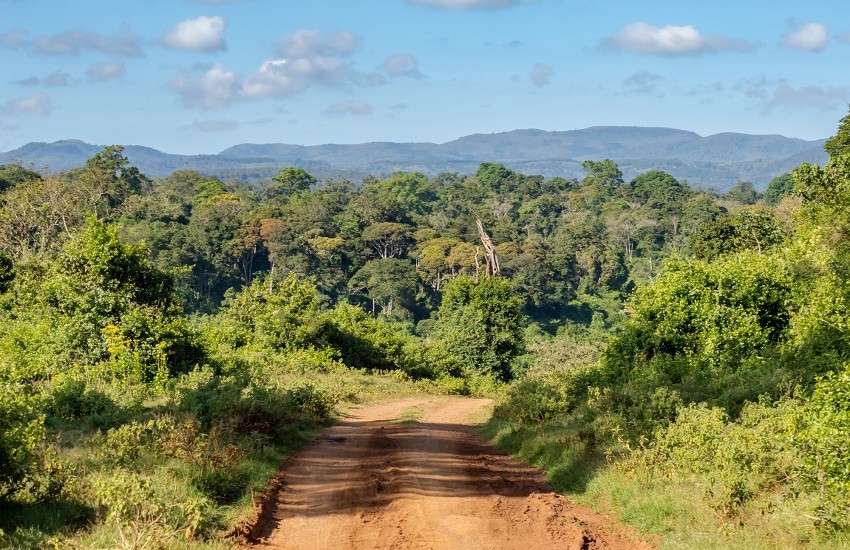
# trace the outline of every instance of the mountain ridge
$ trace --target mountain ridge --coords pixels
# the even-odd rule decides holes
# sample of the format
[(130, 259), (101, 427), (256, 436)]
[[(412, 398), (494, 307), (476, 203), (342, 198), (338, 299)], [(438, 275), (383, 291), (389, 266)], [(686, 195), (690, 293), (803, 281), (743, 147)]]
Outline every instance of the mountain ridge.
[[(704, 136), (685, 130), (660, 127), (621, 126), (595, 126), (579, 130), (549, 131), (532, 128), (485, 134), (471, 134), (444, 143), (379, 141), (354, 144), (297, 145), (282, 143), (240, 143), (213, 154), (184, 155), (168, 153), (143, 145), (126, 145), (124, 151), (130, 162), (151, 177), (162, 177), (176, 170), (189, 169), (220, 177), (253, 180), (271, 177), (283, 166), (291, 164), (313, 172), (317, 178), (340, 177), (358, 178), (368, 174), (381, 175), (398, 171), (420, 171), (432, 176), (443, 171), (473, 173), (481, 162), (497, 162), (522, 173), (571, 178), (583, 176), (582, 161), (610, 158), (619, 164), (627, 180), (648, 169), (661, 169), (694, 185), (721, 190), (733, 186), (739, 179), (746, 179), (763, 188), (770, 180), (803, 162), (824, 163), (827, 159), (822, 140), (805, 140), (773, 134), (761, 135), (725, 132)], [(73, 139), (52, 142), (31, 142), (11, 151), (0, 152), (0, 164), (19, 162), (54, 173), (79, 166), (104, 147)]]

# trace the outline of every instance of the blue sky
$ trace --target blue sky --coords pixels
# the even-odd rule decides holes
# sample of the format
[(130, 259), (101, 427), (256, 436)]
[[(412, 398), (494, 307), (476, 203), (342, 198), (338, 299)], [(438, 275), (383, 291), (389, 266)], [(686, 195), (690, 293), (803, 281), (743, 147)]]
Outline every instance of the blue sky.
[(817, 139), (831, 135), (850, 104), (850, 3), (845, 0), (776, 1), (635, 0), (225, 0), (0, 0), (0, 150), (9, 150), (29, 142), (77, 138), (94, 144), (139, 144), (174, 153), (215, 153), (236, 143), (357, 143), (371, 141), (448, 141), (469, 134), (528, 128), (567, 130), (599, 125), (662, 126), (691, 130), (703, 135), (727, 131)]

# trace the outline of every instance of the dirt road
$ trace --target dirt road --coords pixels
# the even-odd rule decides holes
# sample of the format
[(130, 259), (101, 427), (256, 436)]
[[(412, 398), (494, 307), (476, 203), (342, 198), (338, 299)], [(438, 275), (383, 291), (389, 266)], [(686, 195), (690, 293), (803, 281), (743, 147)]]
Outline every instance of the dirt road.
[(475, 435), (469, 416), (489, 405), (488, 399), (426, 398), (383, 404), (354, 411), (348, 418), (324, 432), (316, 442), (289, 459), (280, 475), (280, 486), (266, 516), (254, 530), (260, 541), (252, 548), (319, 549), (584, 549), (601, 548), (624, 549), (645, 549), (653, 546), (630, 538), (625, 530), (590, 510), (579, 507), (553, 492), (538, 472), (502, 455)]

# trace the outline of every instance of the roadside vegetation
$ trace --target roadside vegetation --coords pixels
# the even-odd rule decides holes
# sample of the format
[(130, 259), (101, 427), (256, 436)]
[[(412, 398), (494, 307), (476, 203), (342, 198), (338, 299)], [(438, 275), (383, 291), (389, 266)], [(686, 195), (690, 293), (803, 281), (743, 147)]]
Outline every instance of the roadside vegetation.
[[(832, 158), (826, 167), (804, 165), (774, 181), (763, 197), (746, 181), (721, 194), (697, 189), (655, 169), (626, 182), (612, 160), (586, 161), (583, 181), (522, 175), (495, 163), (483, 163), (474, 175), (398, 173), (354, 183), (340, 179), (321, 182), (294, 166), (258, 186), (181, 171), (155, 182), (130, 165), (120, 146), (107, 147), (80, 169), (47, 175), (19, 165), (0, 166), (0, 546), (228, 548), (234, 527), (252, 514), (252, 504), (287, 453), (306, 443), (346, 405), (419, 393), (495, 396), (499, 403), (485, 432), (503, 448), (543, 467), (558, 489), (617, 513), (623, 520), (680, 548), (745, 541), (839, 546), (847, 541), (850, 504), (850, 371), (847, 366), (848, 250), (850, 187), (849, 117), (826, 147)], [(400, 421), (416, 421), (413, 409)]]
[(661, 537), (662, 545), (677, 548), (847, 547), (850, 524), (850, 378), (848, 316), (850, 161), (850, 115), (842, 120), (838, 134), (826, 143), (831, 160), (825, 167), (802, 165), (791, 173), (792, 187), (779, 180), (785, 197), (773, 198), (773, 210), (740, 209), (731, 216), (703, 224), (689, 238), (690, 254), (671, 256), (651, 282), (638, 288), (626, 302), (627, 319), (614, 334), (585, 336), (576, 343), (597, 352), (550, 361), (547, 356), (559, 354), (568, 336), (552, 339), (538, 353), (538, 368), (512, 384), (485, 431), (502, 448), (542, 467), (558, 489), (575, 498), (611, 510), (626, 522)]

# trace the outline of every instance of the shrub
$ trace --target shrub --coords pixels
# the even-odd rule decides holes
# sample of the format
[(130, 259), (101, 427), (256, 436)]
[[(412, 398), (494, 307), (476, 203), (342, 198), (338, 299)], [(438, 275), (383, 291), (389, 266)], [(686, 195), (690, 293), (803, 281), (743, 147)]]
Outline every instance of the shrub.
[(95, 478), (93, 486), (94, 498), (108, 522), (115, 527), (117, 547), (132, 549), (149, 547), (162, 548), (173, 546), (175, 541), (191, 539), (200, 531), (204, 531), (209, 515), (209, 503), (202, 499), (192, 499), (177, 503), (168, 502), (154, 489), (150, 480), (122, 469), (119, 469), (108, 475)]
[(113, 426), (127, 421), (131, 415), (131, 411), (118, 406), (109, 396), (102, 392), (88, 387), (84, 381), (70, 377), (65, 377), (49, 392), (45, 408), (45, 412), (54, 418), (69, 421), (83, 420), (88, 425), (96, 428)]
[(800, 410), (799, 404), (793, 401), (786, 401), (773, 406), (751, 403), (744, 407), (738, 420), (731, 423), (724, 410), (701, 403), (681, 408), (675, 421), (656, 432), (654, 439), (648, 446), (636, 451), (620, 467), (624, 469), (640, 467), (661, 476), (698, 476), (712, 507), (725, 516), (735, 515), (754, 496), (788, 482), (794, 476), (797, 460), (794, 441)]
[(322, 339), (330, 346), (339, 351), (342, 360), (348, 367), (381, 370), (409, 369), (410, 365), (404, 352), (405, 340), (384, 321), (370, 316), (359, 307), (348, 304), (342, 304), (323, 315)]
[(38, 398), (31, 396), (29, 389), (21, 385), (0, 382), (0, 501), (6, 500), (26, 483), (32, 480), (37, 471), (40, 450), (45, 440), (44, 419)]
[(842, 371), (830, 374), (821, 379), (812, 396), (807, 413), (809, 424), (801, 433), (799, 442), (804, 459), (804, 473), (809, 486), (815, 489), (819, 501), (817, 513), (820, 520), (838, 528), (850, 528), (850, 448), (847, 443), (850, 439), (850, 362)]

